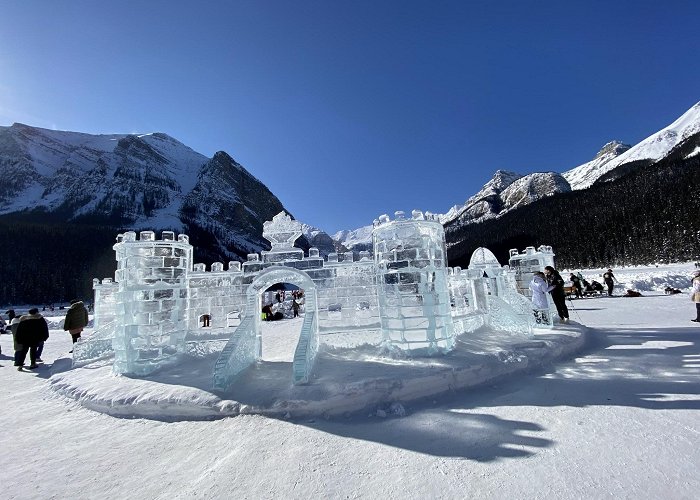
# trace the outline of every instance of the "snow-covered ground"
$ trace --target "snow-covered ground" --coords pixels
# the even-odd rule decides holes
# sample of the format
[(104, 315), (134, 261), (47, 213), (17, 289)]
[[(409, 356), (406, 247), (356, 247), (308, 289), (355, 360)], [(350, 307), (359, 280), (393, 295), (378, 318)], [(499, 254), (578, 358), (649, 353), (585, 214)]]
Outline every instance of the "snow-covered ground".
[[(54, 329), (45, 350), (46, 367), (33, 372), (18, 372), (12, 367), (10, 335), (0, 336), (3, 409), (0, 413), (0, 482), (4, 498), (365, 498), (697, 498), (700, 481), (697, 474), (700, 458), (700, 326), (689, 321), (696, 311), (687, 294), (663, 295), (667, 284), (687, 291), (692, 264), (615, 270), (620, 290), (635, 288), (645, 295), (639, 298), (605, 297), (571, 301), (571, 320), (588, 325), (592, 344), (577, 357), (534, 374), (503, 378), (481, 387), (406, 406), (406, 416), (355, 415), (349, 418), (275, 419), (258, 415), (244, 415), (211, 421), (181, 421), (169, 423), (158, 419), (122, 419), (89, 410), (49, 389), (52, 363), (57, 360), (58, 372), (70, 347), (70, 335)], [(278, 349), (262, 350), (268, 362), (282, 362), (290, 356), (278, 341)], [(593, 279), (602, 269), (583, 272)]]

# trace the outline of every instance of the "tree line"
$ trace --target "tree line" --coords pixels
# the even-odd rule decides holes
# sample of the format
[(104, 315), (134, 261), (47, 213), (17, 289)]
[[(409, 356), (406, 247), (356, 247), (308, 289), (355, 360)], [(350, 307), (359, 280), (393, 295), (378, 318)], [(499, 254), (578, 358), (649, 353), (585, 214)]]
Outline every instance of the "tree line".
[(114, 277), (116, 263), (112, 249), (117, 232), (114, 228), (62, 223), (36, 223), (21, 217), (4, 216), (0, 220), (0, 233), (2, 240), (0, 247), (0, 305), (65, 303), (74, 298), (92, 301), (92, 278)]

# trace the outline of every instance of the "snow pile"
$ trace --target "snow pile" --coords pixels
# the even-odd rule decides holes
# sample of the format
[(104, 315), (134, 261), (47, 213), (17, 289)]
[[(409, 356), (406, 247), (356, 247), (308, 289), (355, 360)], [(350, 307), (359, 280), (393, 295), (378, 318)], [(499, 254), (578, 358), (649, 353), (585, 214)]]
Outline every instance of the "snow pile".
[[(667, 287), (676, 288), (687, 292), (691, 286), (691, 276), (694, 269), (694, 264), (684, 263), (676, 264), (656, 266), (632, 266), (613, 269), (613, 273), (618, 281), (615, 285), (615, 293), (630, 289), (642, 292), (658, 292), (663, 293)], [(603, 283), (602, 275), (607, 269), (582, 270), (583, 277), (589, 281), (594, 280)], [(570, 272), (579, 272), (575, 270), (566, 270), (562, 274), (566, 279)]]

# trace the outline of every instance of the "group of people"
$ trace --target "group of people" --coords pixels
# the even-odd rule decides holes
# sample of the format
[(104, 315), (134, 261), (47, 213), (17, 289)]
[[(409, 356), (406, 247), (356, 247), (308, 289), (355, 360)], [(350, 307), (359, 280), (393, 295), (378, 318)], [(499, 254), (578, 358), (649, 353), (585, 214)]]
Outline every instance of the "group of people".
[[(569, 315), (565, 300), (564, 281), (560, 274), (551, 266), (546, 266), (543, 272), (536, 271), (528, 287), (532, 293), (532, 305), (537, 323), (548, 323), (548, 309), (547, 292), (551, 295), (561, 322), (569, 322)], [(690, 321), (700, 323), (700, 270), (695, 270), (692, 275), (692, 288), (690, 294), (691, 301), (695, 303), (696, 309), (696, 317)], [(602, 275), (608, 289), (608, 295), (612, 296), (614, 285), (617, 281), (611, 268)], [(575, 276), (572, 272), (569, 278), (579, 292), (582, 284), (589, 285), (579, 274)], [(627, 296), (642, 296), (638, 292), (630, 295), (631, 290), (627, 290)]]
[[(558, 271), (551, 266), (545, 266), (544, 272), (535, 272), (529, 286), (532, 293), (532, 302), (536, 320), (539, 323), (548, 323), (547, 315), (549, 307), (547, 299), (547, 292), (551, 295), (561, 322), (569, 322), (569, 316), (568, 308), (566, 304), (565, 282)], [(573, 284), (576, 291), (576, 296), (582, 297), (584, 288), (588, 288), (593, 286), (586, 281), (580, 273), (576, 274), (571, 273), (569, 279)], [(614, 284), (613, 280), (617, 281), (613, 274), (612, 269), (609, 269), (603, 276), (604, 280), (608, 287), (608, 295), (612, 295)], [(594, 281), (600, 288), (602, 291), (602, 285)]]
[[(267, 304), (263, 306), (261, 311), (263, 320), (268, 321), (280, 320), (284, 318), (281, 305), (288, 300), (288, 296), (286, 290), (281, 290), (275, 294), (276, 303)], [(293, 290), (291, 293), (291, 307), (294, 318), (298, 317), (300, 309), (304, 296), (304, 290)]]
[[(37, 369), (39, 363), (43, 362), (41, 357), (43, 352), (44, 344), (49, 338), (49, 330), (47, 321), (41, 314), (38, 308), (31, 308), (25, 315), (17, 315), (14, 309), (6, 311), (9, 323), (9, 327), (13, 336), (14, 358), (14, 364), (18, 371), (23, 371), (27, 356), (29, 354), (30, 364), (27, 369)], [(84, 328), (88, 323), (88, 312), (81, 300), (72, 300), (66, 315), (63, 328), (70, 333), (74, 344), (78, 341)]]
[[(566, 303), (565, 282), (558, 271), (551, 266), (545, 266), (544, 272), (535, 272), (529, 286), (532, 293), (532, 304), (537, 323), (548, 323), (548, 309), (547, 292), (551, 295), (561, 322), (568, 322), (570, 317)], [(595, 289), (592, 284), (585, 280), (581, 274), (571, 273), (569, 278), (575, 289), (576, 296), (583, 297), (583, 289)], [(614, 284), (613, 280), (617, 281), (613, 274), (612, 269), (608, 269), (603, 278), (608, 287), (608, 295), (612, 295)], [(601, 291), (603, 286), (594, 281), (600, 287)]]
[[(574, 289), (574, 293), (575, 297), (580, 298), (584, 297), (584, 293), (601, 292), (605, 289), (602, 284), (595, 280), (587, 281), (580, 272), (575, 274), (571, 273), (568, 280), (571, 282)], [(603, 275), (603, 280), (607, 287), (607, 292), (608, 296), (612, 296), (613, 294), (614, 285), (617, 280), (613, 273), (612, 269), (608, 269)]]

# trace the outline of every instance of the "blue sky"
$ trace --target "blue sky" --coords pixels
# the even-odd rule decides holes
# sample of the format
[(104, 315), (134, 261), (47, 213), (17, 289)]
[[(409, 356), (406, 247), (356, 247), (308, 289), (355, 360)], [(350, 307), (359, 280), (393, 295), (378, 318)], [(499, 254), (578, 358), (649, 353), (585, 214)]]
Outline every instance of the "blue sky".
[(36, 126), (91, 133), (130, 133), (165, 132), (207, 156), (224, 149), (271, 189), (296, 218), (332, 233), (365, 225), (381, 214), (417, 208), (441, 213), (475, 193), (499, 168), (518, 172), (563, 171), (592, 159), (605, 142), (615, 139), (634, 144), (673, 121), (700, 99), (700, 1), (613, 2), (377, 1), (124, 1), (118, 2), (5, 0), (0, 14), (0, 126), (20, 122)]

